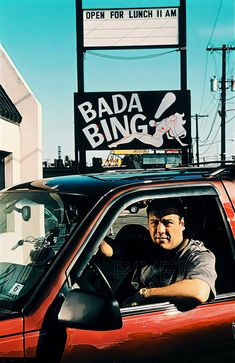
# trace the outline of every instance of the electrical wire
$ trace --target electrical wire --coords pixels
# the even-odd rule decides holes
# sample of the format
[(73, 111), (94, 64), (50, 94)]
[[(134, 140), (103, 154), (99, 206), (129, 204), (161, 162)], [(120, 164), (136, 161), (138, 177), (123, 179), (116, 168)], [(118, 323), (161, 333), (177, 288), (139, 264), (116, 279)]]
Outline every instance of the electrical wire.
[[(214, 141), (218, 134), (220, 129), (220, 125), (212, 141), (209, 145), (209, 146), (206, 150), (199, 154), (202, 155), (206, 154), (211, 147), (214, 142)], [(206, 145), (201, 145), (203, 146), (199, 146), (202, 147)]]
[[(229, 78), (233, 78), (234, 70), (234, 63), (232, 58), (232, 63), (230, 66), (230, 60), (232, 52), (231, 50), (228, 51), (227, 64), (227, 72), (226, 76), (229, 80)], [(232, 48), (234, 46), (234, 42), (230, 42), (229, 44), (228, 42), (228, 47)]]
[(127, 57), (118, 56), (106, 55), (105, 54), (92, 51), (88, 51), (85, 53), (88, 53), (90, 55), (104, 58), (116, 60), (135, 60), (146, 59), (158, 57), (162, 56), (178, 51), (178, 49), (169, 51), (158, 54), (152, 54), (143, 56)]
[(233, 97), (227, 98), (227, 101), (231, 100), (235, 98), (235, 96), (231, 96)]
[(226, 124), (233, 120), (235, 117), (234, 115), (233, 117), (226, 121)]
[[(207, 52), (206, 62), (204, 74), (203, 88), (202, 92), (202, 96), (199, 110), (201, 111), (198, 113), (201, 113), (203, 103), (205, 94), (205, 89), (206, 79), (208, 63), (208, 57), (209, 53)], [(216, 17), (216, 19), (214, 23), (214, 25), (212, 29), (210, 37), (207, 44), (207, 46), (208, 48), (210, 44), (214, 33), (215, 27), (216, 27), (219, 16), (221, 10), (222, 4), (222, 0), (220, 2), (220, 3)]]
[[(207, 108), (206, 110), (205, 108), (204, 114), (211, 114), (211, 113), (217, 105), (217, 103), (219, 100), (220, 99), (216, 99), (213, 95), (211, 99), (211, 100)], [(212, 103), (214, 100), (215, 102), (212, 104)]]
[(222, 0), (220, 2), (220, 3), (216, 18), (211, 34), (208, 42), (207, 47), (208, 47), (211, 42), (213, 36), (217, 23), (221, 9), (222, 5)]
[[(217, 106), (215, 113), (214, 119), (213, 119), (211, 128), (213, 127), (215, 120), (217, 116), (217, 114), (220, 104), (220, 99), (217, 99), (213, 96), (212, 95), (213, 98), (216, 102), (213, 107), (210, 111), (211, 112), (207, 112), (207, 114), (209, 114), (213, 111), (216, 106)], [(203, 134), (205, 129), (207, 125), (206, 123), (203, 123), (203, 129), (200, 129), (200, 134)], [(210, 128), (209, 134), (210, 134), (212, 130)], [(208, 140), (208, 135), (207, 138)]]
[[(220, 125), (219, 128), (218, 128), (216, 133), (212, 141), (208, 144), (209, 143), (202, 145), (200, 145), (200, 147), (204, 147), (209, 145), (209, 146), (206, 150), (199, 154), (202, 155), (203, 155), (207, 153), (207, 152), (215, 142), (214, 141), (216, 138), (219, 132), (220, 128)], [(235, 118), (235, 116), (232, 117), (232, 118), (225, 122), (227, 123), (231, 121)]]
[(215, 70), (214, 74), (217, 78), (218, 77), (217, 66), (216, 57), (215, 56), (215, 52), (212, 53), (213, 57), (214, 64)]
[(217, 109), (216, 109), (213, 121), (212, 120), (212, 124), (209, 132), (205, 140), (199, 142), (202, 144), (202, 147), (204, 143), (205, 144), (208, 140), (211, 134), (214, 127), (215, 122), (218, 116), (218, 112), (220, 105), (220, 103), (218, 103)]
[(207, 73), (208, 61), (208, 57), (209, 55), (207, 51), (206, 62), (204, 74), (203, 88), (202, 93), (201, 101), (199, 111), (200, 109), (199, 114), (201, 114), (202, 107), (204, 99), (205, 92), (206, 78)]

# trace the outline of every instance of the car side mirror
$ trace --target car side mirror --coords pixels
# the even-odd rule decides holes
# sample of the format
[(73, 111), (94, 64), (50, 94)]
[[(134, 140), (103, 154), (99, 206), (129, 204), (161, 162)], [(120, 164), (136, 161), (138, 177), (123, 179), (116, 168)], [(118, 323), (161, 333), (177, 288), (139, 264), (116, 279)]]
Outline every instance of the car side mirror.
[(4, 209), (4, 213), (7, 214), (13, 213), (12, 212), (13, 210), (17, 211), (17, 212), (22, 214), (22, 219), (25, 221), (29, 221), (31, 217), (31, 210), (30, 206), (25, 206), (21, 208), (17, 208), (14, 203)]
[(22, 214), (22, 219), (25, 221), (29, 221), (31, 217), (31, 208), (29, 206), (25, 206), (21, 209), (20, 213)]
[(101, 331), (118, 329), (122, 327), (122, 320), (119, 306), (117, 301), (112, 297), (102, 295), (94, 294), (96, 293), (82, 291), (81, 289), (72, 289), (67, 295), (63, 303), (59, 312), (58, 317), (59, 322), (67, 327), (88, 330), (94, 330)]

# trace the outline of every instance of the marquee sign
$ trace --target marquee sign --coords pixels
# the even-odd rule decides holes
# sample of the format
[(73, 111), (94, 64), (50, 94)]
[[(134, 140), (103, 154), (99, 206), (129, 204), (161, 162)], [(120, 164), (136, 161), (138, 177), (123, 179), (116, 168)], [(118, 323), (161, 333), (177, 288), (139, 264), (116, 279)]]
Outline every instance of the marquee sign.
[(190, 118), (190, 91), (144, 91), (142, 92), (125, 92), (75, 93), (75, 107), (76, 137), (78, 143), (83, 150), (130, 149), (168, 149), (189, 147), (191, 141)]
[(177, 47), (179, 44), (179, 7), (162, 7), (160, 8), (124, 9), (111, 9), (107, 10), (103, 9), (95, 9), (83, 10), (83, 18), (84, 40), (83, 44), (84, 48), (92, 48), (107, 47), (111, 48), (136, 46), (140, 47), (151, 46), (166, 46)]

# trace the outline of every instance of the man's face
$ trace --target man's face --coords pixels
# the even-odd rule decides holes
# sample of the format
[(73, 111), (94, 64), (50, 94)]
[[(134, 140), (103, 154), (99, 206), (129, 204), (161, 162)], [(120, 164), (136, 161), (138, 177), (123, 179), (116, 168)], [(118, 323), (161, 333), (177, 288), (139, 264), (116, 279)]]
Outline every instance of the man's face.
[(180, 218), (177, 214), (167, 214), (159, 217), (154, 213), (150, 213), (148, 219), (148, 227), (152, 241), (157, 244), (162, 248), (167, 250), (171, 250), (177, 247), (183, 240), (184, 220)]

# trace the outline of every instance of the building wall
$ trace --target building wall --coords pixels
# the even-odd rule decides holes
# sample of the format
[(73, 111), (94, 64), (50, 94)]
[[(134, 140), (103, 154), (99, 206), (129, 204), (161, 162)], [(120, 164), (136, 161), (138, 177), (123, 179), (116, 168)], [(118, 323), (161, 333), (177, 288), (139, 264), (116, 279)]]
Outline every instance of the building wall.
[(0, 120), (0, 149), (7, 152), (10, 152), (11, 154), (5, 158), (5, 182), (7, 186), (18, 183), (21, 179), (20, 178), (20, 128), (19, 126), (1, 119)]
[(3, 47), (0, 47), (0, 83), (9, 97), (20, 113), (22, 117), (22, 122), (18, 125), (0, 118), (0, 149), (12, 153), (5, 160), (5, 186), (7, 186), (21, 182), (28, 181), (42, 177), (42, 117), (41, 106), (31, 90), (22, 77)]

